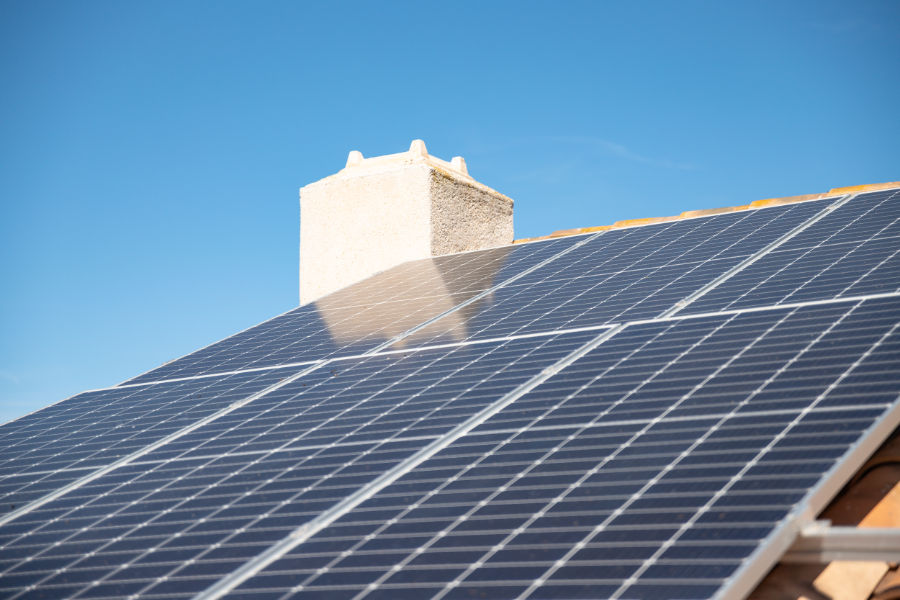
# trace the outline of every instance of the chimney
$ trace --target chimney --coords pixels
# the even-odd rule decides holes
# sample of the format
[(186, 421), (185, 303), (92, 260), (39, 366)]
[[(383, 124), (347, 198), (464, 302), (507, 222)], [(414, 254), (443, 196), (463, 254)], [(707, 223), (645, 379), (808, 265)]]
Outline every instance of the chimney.
[(506, 245), (513, 241), (513, 200), (469, 177), (464, 159), (458, 156), (448, 162), (429, 155), (423, 140), (413, 140), (408, 152), (367, 158), (357, 151), (350, 151), (345, 169), (300, 189), (301, 222), (300, 245), (300, 303), (306, 304), (362, 279), (406, 261), (451, 253)]

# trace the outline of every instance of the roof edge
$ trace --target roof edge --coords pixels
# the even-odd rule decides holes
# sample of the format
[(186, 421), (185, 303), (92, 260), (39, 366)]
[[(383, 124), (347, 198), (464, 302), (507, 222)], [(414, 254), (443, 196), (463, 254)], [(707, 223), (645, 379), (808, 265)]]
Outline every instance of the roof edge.
[(678, 220), (768, 207), (840, 196), (846, 194), (881, 190), (885, 189), (900, 188), (900, 181), (869, 184), (832, 188), (828, 192), (757, 200), (745, 205), (685, 211), (676, 216), (655, 217), (621, 220), (609, 225), (558, 230), (547, 235), (513, 240), (514, 244), (571, 236), (608, 230), (647, 225)]

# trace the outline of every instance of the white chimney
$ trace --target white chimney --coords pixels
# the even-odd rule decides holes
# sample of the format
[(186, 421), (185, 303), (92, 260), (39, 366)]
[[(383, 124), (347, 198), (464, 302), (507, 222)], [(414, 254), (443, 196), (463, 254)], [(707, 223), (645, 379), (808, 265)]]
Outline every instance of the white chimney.
[(335, 174), (301, 188), (300, 279), (300, 303), (306, 304), (341, 288), (406, 261), (456, 252), (481, 249), (509, 244), (513, 239), (513, 200), (470, 178), (463, 157), (455, 157), (448, 162), (429, 155), (422, 140), (414, 140), (407, 152), (365, 159), (359, 151), (350, 151), (345, 168)]

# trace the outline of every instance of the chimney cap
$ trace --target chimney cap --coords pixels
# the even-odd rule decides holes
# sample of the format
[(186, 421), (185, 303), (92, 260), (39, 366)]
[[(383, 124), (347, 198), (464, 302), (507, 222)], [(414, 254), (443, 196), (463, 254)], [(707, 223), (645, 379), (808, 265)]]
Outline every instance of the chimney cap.
[(450, 162), (429, 154), (425, 142), (420, 139), (415, 139), (410, 142), (409, 151), (392, 154), (367, 158), (358, 150), (353, 150), (349, 152), (345, 166), (337, 175), (341, 176), (354, 175), (360, 175), (370, 171), (376, 172), (401, 166), (423, 163), (452, 174), (462, 180), (472, 183), (476, 183), (468, 173), (467, 166), (464, 158), (460, 156), (454, 156)]

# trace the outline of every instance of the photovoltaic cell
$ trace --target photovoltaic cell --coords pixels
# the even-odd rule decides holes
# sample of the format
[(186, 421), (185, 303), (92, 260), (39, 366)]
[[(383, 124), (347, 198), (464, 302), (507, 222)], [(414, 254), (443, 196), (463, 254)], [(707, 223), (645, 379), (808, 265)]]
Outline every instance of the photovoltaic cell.
[(0, 513), (5, 513), (151, 444), (297, 372), (295, 367), (177, 382), (109, 389), (83, 393), (0, 427)]
[(892, 298), (629, 326), (453, 444), (251, 578), (232, 593), (231, 598), (641, 598), (695, 598), (712, 596), (819, 482), (821, 478), (897, 400), (900, 389), (900, 300)]
[(464, 327), (441, 319), (424, 328), (405, 343), (436, 343), (463, 329), (466, 339), (479, 339), (579, 327), (587, 327), (657, 317), (681, 300), (824, 209), (832, 199), (671, 222), (609, 231), (521, 278), (493, 292), (491, 299), (466, 315)]
[(403, 264), (284, 314), (132, 379), (128, 383), (153, 381), (267, 366), (281, 365), (363, 353), (448, 310), (481, 292), (524, 271), (581, 241), (583, 237), (572, 237), (446, 256)]
[(55, 597), (116, 598), (139, 593), (145, 598), (190, 596), (423, 447), (591, 338), (594, 334), (574, 333), (335, 361), (144, 456), (30, 512), (0, 529), (0, 595), (17, 598), (35, 594)]
[(896, 292), (900, 290), (900, 190), (887, 190), (861, 195), (853, 199), (692, 304), (686, 311), (692, 314), (742, 308)]

